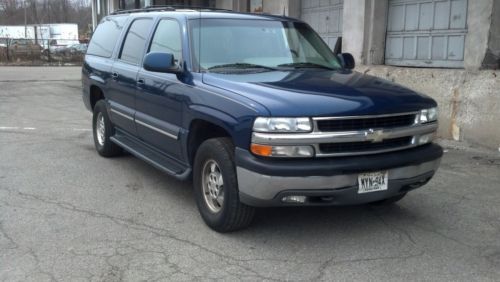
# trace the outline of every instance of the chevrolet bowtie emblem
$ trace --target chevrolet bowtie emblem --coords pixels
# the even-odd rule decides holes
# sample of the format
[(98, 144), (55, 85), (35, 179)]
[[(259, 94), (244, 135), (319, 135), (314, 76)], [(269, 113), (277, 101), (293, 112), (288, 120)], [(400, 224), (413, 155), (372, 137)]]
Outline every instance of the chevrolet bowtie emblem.
[(382, 130), (376, 130), (370, 129), (364, 133), (367, 139), (368, 140), (374, 143), (382, 142), (387, 136), (387, 134)]

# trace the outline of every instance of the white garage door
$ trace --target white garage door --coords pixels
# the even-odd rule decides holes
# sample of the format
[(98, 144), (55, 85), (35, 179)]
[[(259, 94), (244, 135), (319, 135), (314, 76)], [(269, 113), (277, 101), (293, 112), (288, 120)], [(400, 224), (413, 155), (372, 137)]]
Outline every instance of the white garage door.
[(302, 8), (301, 9), (301, 19), (308, 23), (324, 40), (330, 47), (333, 50), (338, 37), (342, 36), (343, 6), (343, 0), (307, 0), (305, 1), (301, 1)]
[(467, 0), (389, 0), (388, 22), (386, 44), (386, 64), (392, 65), (430, 67), (440, 67), (459, 68), (463, 67), (465, 37), (467, 32)]

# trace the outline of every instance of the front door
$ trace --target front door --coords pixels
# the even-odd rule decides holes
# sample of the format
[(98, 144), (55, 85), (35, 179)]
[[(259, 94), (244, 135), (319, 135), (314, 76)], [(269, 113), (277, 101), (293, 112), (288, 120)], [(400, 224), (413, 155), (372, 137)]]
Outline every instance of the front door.
[[(136, 120), (137, 132), (145, 142), (172, 157), (177, 159), (181, 158), (181, 146), (179, 140), (182, 118), (182, 98), (187, 86), (177, 79), (177, 74), (151, 72), (141, 68), (138, 75), (139, 84), (136, 99)], [(181, 30), (178, 21), (171, 19), (161, 19), (157, 26), (147, 52), (161, 52), (173, 54), (177, 64), (181, 64), (182, 58)]]

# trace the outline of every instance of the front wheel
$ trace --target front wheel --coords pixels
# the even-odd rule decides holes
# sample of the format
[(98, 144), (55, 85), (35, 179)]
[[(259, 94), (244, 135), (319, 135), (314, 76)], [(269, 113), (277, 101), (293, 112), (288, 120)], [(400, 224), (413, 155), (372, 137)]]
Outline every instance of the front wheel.
[(196, 155), (194, 163), (194, 192), (198, 208), (205, 223), (214, 230), (220, 232), (228, 232), (233, 231), (247, 227), (251, 222), (255, 213), (255, 209), (240, 202), (239, 197), (236, 171), (234, 163), (234, 147), (230, 139), (226, 138), (214, 138), (206, 141), (200, 146)]

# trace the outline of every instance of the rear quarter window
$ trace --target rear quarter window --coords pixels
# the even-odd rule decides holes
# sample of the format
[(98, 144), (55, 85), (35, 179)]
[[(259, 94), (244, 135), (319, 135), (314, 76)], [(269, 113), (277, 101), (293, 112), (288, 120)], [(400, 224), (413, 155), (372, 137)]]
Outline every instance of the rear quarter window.
[(88, 47), (87, 54), (99, 56), (104, 57), (111, 57), (114, 48), (122, 30), (127, 17), (123, 16), (121, 17), (109, 17), (104, 19), (98, 26), (93, 35)]

